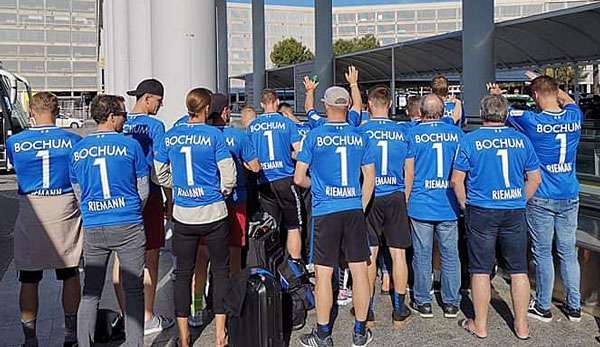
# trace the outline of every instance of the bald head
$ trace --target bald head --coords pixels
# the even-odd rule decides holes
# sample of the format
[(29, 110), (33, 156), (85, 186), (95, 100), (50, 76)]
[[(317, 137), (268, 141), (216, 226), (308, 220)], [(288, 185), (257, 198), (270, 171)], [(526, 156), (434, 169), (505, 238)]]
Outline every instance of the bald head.
[(439, 119), (442, 117), (444, 110), (444, 102), (439, 96), (434, 94), (430, 94), (422, 98), (421, 103), (420, 109), (421, 113), (421, 117), (423, 120), (430, 119)]

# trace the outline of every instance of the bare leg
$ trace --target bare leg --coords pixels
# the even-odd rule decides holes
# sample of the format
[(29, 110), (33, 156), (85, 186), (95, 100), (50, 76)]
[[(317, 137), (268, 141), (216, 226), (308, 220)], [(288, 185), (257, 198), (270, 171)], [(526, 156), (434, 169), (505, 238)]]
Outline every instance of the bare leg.
[(181, 347), (188, 347), (190, 346), (189, 341), (189, 329), (188, 324), (187, 317), (177, 317), (177, 324), (179, 335), (180, 343)]
[(395, 291), (400, 294), (405, 294), (408, 280), (408, 268), (406, 260), (406, 253), (404, 249), (394, 248), (389, 247), (389, 250), (391, 255), (392, 261), (393, 280)]
[(154, 315), (154, 310), (153, 312), (155, 297), (155, 293), (158, 280), (159, 253), (159, 249), (154, 249), (150, 250), (146, 250), (145, 253), (144, 285), (144, 302), (145, 320), (147, 321), (152, 319)]
[(301, 259), (301, 248), (302, 250), (301, 234), (299, 229), (289, 229), (287, 237), (287, 249), (290, 256), (294, 259)]
[(35, 320), (37, 316), (38, 306), (38, 283), (21, 283), (20, 296), (20, 302), (21, 320), (25, 322)]
[(384, 272), (382, 275), (382, 283), (381, 287), (382, 291), (387, 292), (391, 291), (390, 280), (390, 276), (389, 272)]
[(370, 290), (369, 285), (368, 268), (366, 262), (348, 263), (350, 269), (353, 281), (353, 304), (355, 311), (355, 318), (359, 321), (366, 321), (370, 296), (369, 298)]
[[(192, 294), (193, 296), (200, 295), (204, 295), (208, 274), (208, 268), (209, 256), (207, 246), (203, 245), (199, 245), (197, 249), (196, 257), (196, 261), (192, 285), (193, 290)], [(196, 312), (192, 312), (192, 314), (196, 314)], [(191, 301), (194, 302), (194, 300)]]
[(112, 276), (113, 284), (118, 304), (122, 315), (124, 315), (126, 303), (125, 294), (122, 287), (121, 283), (120, 266), (119, 259), (115, 253), (114, 259)]
[(473, 322), (472, 329), (476, 334), (482, 337), (487, 336), (487, 326), (488, 306), (491, 298), (490, 277), (488, 274), (473, 274), (471, 278), (472, 294), (475, 314), (475, 318)]
[(62, 302), (65, 315), (76, 315), (79, 305), (81, 295), (81, 291), (80, 280), (79, 274), (64, 281), (63, 284)]
[(514, 324), (514, 328), (517, 335), (521, 337), (525, 337), (529, 335), (529, 331), (527, 319), (530, 286), (527, 274), (513, 274), (511, 277), (511, 295), (515, 319)]
[(216, 340), (216, 347), (223, 347), (227, 346), (228, 342), (227, 340), (225, 327), (226, 323), (226, 315), (224, 314), (216, 314), (215, 317)]
[(368, 276), (370, 291), (370, 298), (372, 298), (374, 294), (375, 284), (377, 276), (377, 259), (379, 247), (370, 247), (371, 250), (371, 254), (370, 263), (368, 266)]
[(316, 300), (317, 323), (322, 325), (329, 324), (330, 314), (331, 308), (333, 304), (333, 295), (332, 282), (333, 268), (320, 265), (315, 265), (316, 284), (315, 288)]

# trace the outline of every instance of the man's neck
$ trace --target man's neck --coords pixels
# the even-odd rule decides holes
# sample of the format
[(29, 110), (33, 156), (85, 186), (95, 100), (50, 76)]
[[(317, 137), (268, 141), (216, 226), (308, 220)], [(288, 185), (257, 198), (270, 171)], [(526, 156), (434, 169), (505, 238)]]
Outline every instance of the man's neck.
[(542, 111), (553, 112), (561, 112), (562, 110), (559, 103), (558, 104), (558, 100), (548, 99), (550, 100), (541, 100), (537, 103)]
[(483, 124), (481, 124), (485, 127), (504, 127), (505, 125), (505, 123), (503, 122), (499, 122), (483, 121)]
[(148, 110), (143, 106), (141, 105), (135, 104), (130, 113), (135, 114), (148, 114)]
[(346, 115), (345, 114), (341, 114), (334, 113), (330, 114), (327, 114), (327, 116), (328, 122), (333, 123), (343, 123), (347, 121)]
[(193, 124), (202, 124), (206, 123), (206, 121), (205, 117), (201, 116), (197, 117), (190, 117), (188, 121), (188, 123)]
[(438, 118), (421, 118), (420, 121), (421, 123), (425, 123), (434, 122), (440, 121), (440, 119)]
[(372, 118), (389, 118), (389, 113), (386, 111), (375, 111), (375, 109), (372, 113), (371, 119)]
[(114, 127), (110, 124), (106, 123), (101, 123), (103, 124), (98, 124), (96, 132), (114, 132), (116, 131)]

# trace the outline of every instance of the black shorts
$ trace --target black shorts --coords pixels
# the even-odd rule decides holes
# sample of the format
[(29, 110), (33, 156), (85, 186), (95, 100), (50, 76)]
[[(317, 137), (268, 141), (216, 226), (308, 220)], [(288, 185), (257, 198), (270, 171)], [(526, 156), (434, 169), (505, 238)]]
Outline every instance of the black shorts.
[(467, 230), (466, 236), (469, 260), (469, 273), (474, 274), (491, 274), (496, 260), (496, 243), (498, 243), (503, 261), (503, 266), (509, 274), (524, 274), (528, 273), (527, 251), (528, 236), (525, 209), (491, 209), (472, 206), (467, 206), (465, 213), (465, 219)]
[[(38, 283), (42, 280), (43, 276), (43, 270), (27, 271), (29, 270), (19, 270), (19, 281), (22, 283), (27, 283), (34, 284)], [(56, 276), (57, 280), (65, 281), (77, 275), (78, 275), (79, 271), (78, 267), (69, 267), (67, 268), (55, 269)]]
[(298, 188), (294, 185), (292, 177), (288, 177), (264, 184), (258, 186), (260, 205), (263, 211), (268, 213), (275, 218), (280, 225), (287, 230), (294, 229), (298, 229), (302, 224), (302, 217), (301, 213), (302, 207)]
[(411, 234), (410, 223), (407, 214), (407, 209), (405, 199), (405, 194), (402, 192), (397, 192), (381, 197), (377, 197), (372, 200), (367, 210), (367, 222), (369, 234), (369, 245), (375, 247), (383, 243), (383, 237), (385, 240), (385, 244), (389, 247), (403, 249), (408, 249), (411, 245)]
[(363, 210), (349, 210), (316, 217), (315, 216), (314, 236), (313, 240), (314, 252), (313, 260), (314, 264), (323, 266), (336, 267), (340, 264), (340, 253), (343, 254), (345, 262), (352, 263), (357, 262), (368, 261), (370, 257), (370, 251), (368, 243), (367, 228)]

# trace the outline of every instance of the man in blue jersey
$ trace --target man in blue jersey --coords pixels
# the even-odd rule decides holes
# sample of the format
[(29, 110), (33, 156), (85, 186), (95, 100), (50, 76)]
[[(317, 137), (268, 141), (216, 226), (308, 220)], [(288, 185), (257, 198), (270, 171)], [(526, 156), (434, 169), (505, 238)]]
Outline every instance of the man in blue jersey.
[(227, 346), (225, 326), (226, 319), (224, 305), (224, 298), (228, 290), (229, 270), (229, 230), (227, 220), (228, 213), (225, 198), (231, 194), (236, 184), (236, 172), (235, 163), (227, 147), (225, 138), (220, 130), (206, 124), (211, 104), (211, 92), (203, 88), (195, 88), (189, 92), (186, 98), (186, 105), (190, 117), (188, 121), (172, 128), (166, 133), (154, 158), (157, 178), (161, 185), (172, 187), (174, 198), (173, 218), (174, 222), (173, 250), (176, 257), (175, 279), (174, 288), (175, 310), (179, 335), (179, 345), (186, 347), (191, 345), (188, 323), (192, 295), (191, 287), (199, 241), (203, 238), (208, 248), (209, 257), (211, 261), (213, 310), (215, 314), (216, 346)]
[[(576, 159), (583, 121), (582, 111), (567, 93), (559, 89), (555, 80), (547, 76), (539, 76), (533, 73), (528, 73), (531, 80), (531, 89), (535, 101), (541, 112), (512, 110), (506, 122), (522, 132), (531, 140), (541, 163), (542, 182), (534, 197), (527, 204), (527, 217), (533, 257), (536, 267), (536, 290), (535, 299), (530, 302), (529, 316), (547, 322), (552, 321), (552, 314), (550, 310), (554, 281), (553, 243), (556, 245), (560, 270), (561, 281), (566, 295), (564, 310), (569, 320), (577, 322), (581, 320), (580, 293), (580, 269), (576, 247), (576, 238), (579, 204), (579, 185), (576, 173)], [(500, 90), (495, 88), (496, 94)]]
[[(362, 123), (363, 119), (362, 113), (363, 109), (361, 92), (358, 84), (359, 76), (359, 72), (357, 68), (353, 66), (349, 66), (345, 76), (346, 80), (350, 86), (352, 102), (352, 106), (347, 113), (347, 120), (349, 124), (357, 127)], [(328, 122), (326, 118), (318, 114), (315, 108), (315, 93), (318, 83), (307, 76), (305, 76), (303, 81), (306, 93), (304, 107), (310, 128), (313, 129)]]
[(82, 138), (78, 135), (55, 127), (55, 118), (59, 111), (58, 98), (53, 94), (46, 92), (39, 92), (32, 97), (30, 105), (33, 126), (29, 129), (7, 138), (7, 155), (16, 172), (19, 197), (19, 210), (14, 231), (14, 260), (21, 284), (19, 299), (20, 309), (20, 317), (25, 338), (24, 346), (37, 346), (36, 329), (36, 321), (38, 309), (38, 285), (43, 276), (43, 269), (55, 269), (57, 279), (63, 282), (62, 294), (65, 328), (65, 346), (76, 344), (77, 339), (76, 331), (77, 313), (80, 297), (80, 284), (78, 266), (82, 250), (81, 219), (77, 204), (69, 179), (69, 152), (77, 142)]
[(301, 262), (301, 239), (300, 228), (302, 224), (301, 207), (299, 192), (293, 181), (294, 168), (293, 157), (300, 148), (301, 137), (296, 126), (291, 120), (277, 112), (280, 103), (276, 91), (266, 88), (261, 94), (261, 105), (265, 113), (260, 115), (249, 125), (248, 129), (253, 145), (256, 150), (261, 167), (258, 177), (258, 183), (259, 199), (261, 208), (275, 218), (283, 229), (287, 230), (287, 250), (290, 256), (294, 261)]
[(389, 110), (392, 104), (392, 98), (391, 91), (384, 85), (371, 90), (368, 95), (368, 105), (372, 118), (359, 127), (359, 131), (377, 148), (375, 164), (376, 173), (374, 197), (367, 210), (367, 221), (371, 251), (371, 260), (369, 266), (369, 278), (371, 293), (371, 298), (367, 321), (374, 321), (373, 302), (373, 295), (377, 273), (377, 261), (379, 246), (388, 246), (392, 261), (392, 277), (394, 282), (393, 303), (393, 320), (396, 325), (410, 317), (410, 311), (404, 302), (408, 277), (408, 270), (405, 250), (411, 246), (410, 226), (407, 214), (406, 199), (404, 193), (404, 164), (408, 149), (406, 134), (407, 127), (389, 119)]
[[(305, 140), (297, 162), (294, 180), (301, 187), (312, 189), (312, 208), (315, 219), (315, 233), (313, 239), (316, 286), (317, 327), (311, 333), (300, 336), (300, 344), (308, 347), (333, 346), (331, 335), (330, 315), (333, 301), (332, 280), (333, 269), (338, 266), (342, 253), (352, 273), (353, 283), (353, 300), (355, 312), (355, 322), (353, 338), (353, 346), (365, 346), (372, 341), (372, 332), (366, 328), (366, 323), (370, 292), (367, 265), (369, 259), (368, 232), (363, 212), (371, 198), (375, 182), (375, 151), (366, 137), (359, 133), (357, 129), (346, 122), (346, 115), (350, 101), (350, 97), (347, 91), (340, 87), (330, 87), (325, 93), (324, 102), (329, 122), (311, 131)], [(360, 181), (361, 171), (363, 175), (362, 186)]]
[(437, 239), (441, 256), (441, 283), (442, 309), (446, 318), (457, 318), (460, 301), (460, 263), (458, 249), (458, 204), (449, 184), (455, 153), (463, 133), (458, 127), (440, 121), (444, 107), (442, 99), (434, 94), (423, 97), (420, 109), (421, 122), (411, 128), (408, 136), (409, 150), (406, 162), (406, 194), (408, 198), (408, 214), (411, 218), (413, 242), (414, 299), (411, 304), (412, 308), (425, 318), (433, 317), (431, 289), (432, 281), (431, 273), (433, 241)]
[(432, 79), (431, 85), (432, 93), (440, 97), (444, 103), (444, 113), (440, 120), (448, 124), (453, 124), (462, 127), (465, 121), (465, 117), (462, 106), (462, 102), (455, 97), (449, 95), (449, 82), (447, 78), (441, 74)]
[(416, 125), (421, 122), (420, 105), (421, 107), (421, 97), (414, 95), (407, 98), (406, 113), (410, 121), (406, 124), (411, 127)]
[(465, 220), (467, 228), (467, 244), (471, 277), (472, 298), (474, 306), (475, 318), (461, 321), (461, 326), (476, 337), (483, 338), (488, 336), (487, 323), (488, 307), (491, 295), (490, 278), (495, 262), (496, 247), (498, 243), (504, 262), (504, 266), (511, 278), (511, 296), (514, 314), (514, 332), (519, 339), (529, 339), (527, 312), (530, 288), (528, 279), (527, 246), (527, 223), (525, 213), (526, 201), (532, 197), (540, 183), (539, 162), (532, 144), (526, 136), (504, 125), (508, 111), (508, 101), (501, 96), (490, 95), (483, 98), (481, 102), (481, 115), (483, 127), (464, 136), (460, 142), (454, 165), (452, 184), (460, 207), (465, 210)]
[[(158, 279), (159, 251), (165, 245), (165, 237), (164, 218), (169, 218), (172, 205), (171, 190), (164, 187), (166, 202), (163, 206), (163, 195), (159, 186), (151, 180), (149, 196), (143, 211), (144, 225), (146, 236), (145, 268), (144, 279), (144, 297), (145, 313), (144, 334), (147, 335), (159, 332), (170, 327), (175, 323), (173, 319), (154, 313), (155, 292)], [(123, 128), (123, 133), (139, 142), (145, 154), (151, 173), (153, 173), (153, 161), (154, 155), (165, 131), (165, 127), (162, 121), (155, 117), (163, 102), (164, 89), (162, 83), (155, 79), (147, 79), (140, 82), (135, 90), (127, 91), (128, 95), (136, 97), (136, 102), (132, 110), (128, 113), (126, 122)], [(119, 283), (118, 276), (114, 276), (113, 281)], [(118, 261), (115, 261), (115, 269), (118, 269)], [(122, 296), (122, 290), (117, 290)], [(114, 275), (119, 274), (115, 270)]]
[(123, 97), (111, 95), (97, 95), (90, 104), (90, 114), (98, 125), (97, 131), (87, 136), (76, 145), (71, 152), (70, 159), (71, 168), (70, 173), (71, 184), (80, 202), (84, 231), (84, 282), (83, 295), (78, 314), (78, 346), (89, 346), (93, 344), (98, 306), (104, 283), (109, 257), (113, 251), (119, 257), (122, 283), (125, 294), (125, 328), (127, 344), (139, 346), (143, 345), (144, 300), (143, 287), (145, 235), (142, 214), (143, 207), (148, 195), (149, 168), (144, 152), (138, 142), (121, 134), (127, 115)]

